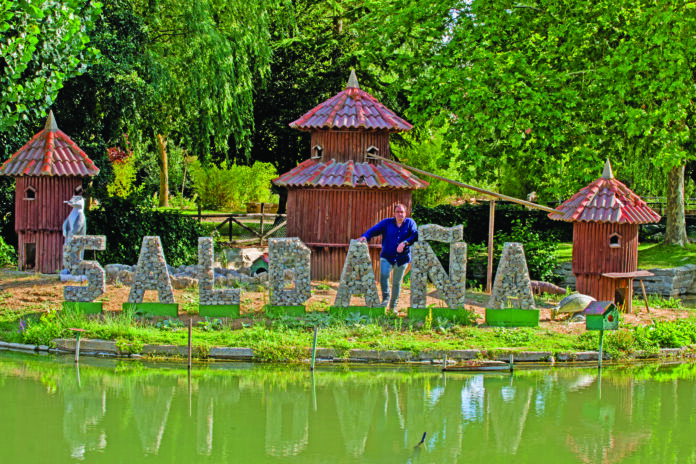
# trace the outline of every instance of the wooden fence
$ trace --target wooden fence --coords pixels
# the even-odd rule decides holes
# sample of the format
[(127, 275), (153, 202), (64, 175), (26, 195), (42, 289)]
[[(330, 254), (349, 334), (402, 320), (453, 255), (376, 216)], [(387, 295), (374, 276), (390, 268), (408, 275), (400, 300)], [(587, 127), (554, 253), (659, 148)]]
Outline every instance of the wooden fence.
[[(200, 205), (198, 211), (198, 219), (200, 223), (205, 219), (223, 219), (223, 221), (216, 225), (216, 230), (220, 230), (227, 224), (229, 227), (228, 235), (230, 243), (237, 244), (262, 244), (268, 240), (271, 236), (278, 236), (278, 232), (286, 226), (287, 219), (285, 214), (276, 214), (264, 213), (264, 204), (261, 204), (261, 213), (236, 213), (226, 214), (222, 213), (218, 214), (202, 214)], [(237, 225), (251, 237), (233, 239), (233, 225)]]

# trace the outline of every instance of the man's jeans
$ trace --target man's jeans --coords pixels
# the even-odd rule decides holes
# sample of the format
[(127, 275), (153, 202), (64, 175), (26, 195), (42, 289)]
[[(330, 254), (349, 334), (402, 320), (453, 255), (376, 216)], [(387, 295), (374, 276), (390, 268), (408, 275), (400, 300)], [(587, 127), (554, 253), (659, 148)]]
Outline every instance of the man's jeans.
[[(382, 293), (382, 301), (387, 302), (390, 309), (396, 308), (400, 293), (403, 276), (408, 264), (408, 262), (400, 266), (396, 265), (396, 263), (392, 265), (386, 259), (382, 258), (380, 260), (380, 285)], [(390, 302), (390, 296), (389, 279), (393, 269), (393, 274), (391, 290), (392, 297)]]

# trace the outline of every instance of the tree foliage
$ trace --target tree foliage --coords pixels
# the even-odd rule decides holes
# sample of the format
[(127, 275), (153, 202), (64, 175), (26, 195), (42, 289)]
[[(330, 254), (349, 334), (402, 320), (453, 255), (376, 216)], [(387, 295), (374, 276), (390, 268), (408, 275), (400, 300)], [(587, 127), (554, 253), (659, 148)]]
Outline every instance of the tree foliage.
[(167, 0), (151, 1), (141, 0), (136, 2), (138, 12), (147, 23), (148, 41), (147, 52), (159, 66), (158, 74), (152, 78), (157, 82), (157, 95), (156, 115), (147, 119), (153, 131), (173, 136), (176, 142), (181, 141), (199, 158), (207, 160), (215, 153), (226, 155), (230, 140), (236, 148), (250, 149), (250, 138), (253, 127), (253, 99), (254, 85), (264, 81), (268, 75), (272, 54), (270, 25), (273, 12), (290, 11), (290, 0), (201, 0), (193, 2), (185, 0)]
[(98, 50), (88, 46), (90, 30), (95, 16), (99, 15), (101, 5), (91, 0), (69, 0), (65, 1), (43, 0), (3, 0), (0, 4), (0, 68), (0, 132), (11, 129), (18, 121), (30, 118), (44, 118), (49, 107), (66, 80), (82, 73), (98, 58)]
[(453, 136), (461, 141), (463, 161), (477, 168), (477, 177), (492, 178), (502, 183), (511, 177), (519, 177), (520, 189), (536, 190), (546, 199), (564, 198), (598, 176), (604, 158), (610, 157), (618, 167), (634, 156), (651, 162), (657, 167), (683, 164), (690, 156), (690, 121), (696, 89), (693, 84), (694, 49), (693, 45), (694, 11), (688, 3), (633, 0), (626, 2), (535, 2), (525, 5), (505, 0), (489, 1), (422, 0), (385, 2), (377, 0), (370, 3), (371, 11), (361, 24), (383, 40), (362, 42), (368, 58), (393, 73), (395, 89), (408, 89), (410, 104), (407, 114), (417, 125), (433, 120), (438, 124), (451, 124)]

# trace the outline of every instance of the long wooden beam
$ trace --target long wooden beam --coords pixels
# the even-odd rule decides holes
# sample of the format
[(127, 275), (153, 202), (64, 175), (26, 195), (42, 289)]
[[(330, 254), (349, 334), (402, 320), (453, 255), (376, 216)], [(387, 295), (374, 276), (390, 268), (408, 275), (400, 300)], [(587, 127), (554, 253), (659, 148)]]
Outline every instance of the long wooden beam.
[(563, 214), (563, 213), (552, 208), (502, 194), (459, 182), (413, 167), (376, 155), (368, 153), (366, 158), (384, 161), (401, 167), (405, 169), (455, 185), (487, 195), (495, 197), (504, 200), (520, 204), (528, 207), (545, 211), (550, 213)]

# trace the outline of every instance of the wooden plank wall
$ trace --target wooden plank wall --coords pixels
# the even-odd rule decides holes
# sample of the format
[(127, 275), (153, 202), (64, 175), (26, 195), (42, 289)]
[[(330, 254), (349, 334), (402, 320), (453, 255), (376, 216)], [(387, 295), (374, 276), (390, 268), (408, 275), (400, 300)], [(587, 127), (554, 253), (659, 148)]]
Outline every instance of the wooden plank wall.
[[(16, 177), (15, 202), (15, 231), (62, 230), (62, 225), (72, 208), (63, 202), (75, 195), (75, 189), (82, 185), (82, 177), (28, 177)], [(27, 187), (33, 187), (35, 191), (35, 200), (25, 200)]]
[(366, 162), (366, 149), (373, 145), (379, 149), (379, 155), (383, 157), (390, 158), (389, 132), (379, 131), (337, 131), (329, 130), (327, 131), (313, 131), (311, 137), (311, 148), (318, 144), (322, 146), (323, 150), (322, 162), (327, 162), (334, 158), (338, 162), (345, 162), (352, 160), (355, 162)]
[[(18, 262), (20, 270), (33, 270), (41, 273), (50, 274), (59, 272), (63, 269), (62, 260), (62, 251), (64, 240), (61, 232), (53, 231), (23, 231), (18, 233)], [(35, 258), (35, 267), (32, 269), (27, 267), (25, 252), (25, 244), (34, 243), (36, 247)]]
[[(578, 222), (574, 224), (573, 251), (572, 269), (577, 279), (576, 285), (578, 292), (592, 296), (598, 300), (609, 301), (614, 301), (616, 288), (621, 282), (600, 276), (604, 273), (617, 272), (632, 272), (637, 270), (638, 250), (638, 225), (633, 224), (591, 223)], [(610, 235), (618, 233), (620, 237), (620, 247), (609, 247)]]
[[(393, 216), (393, 205), (399, 202), (405, 204), (410, 216), (411, 198), (411, 190), (383, 189), (341, 189), (291, 188), (288, 193), (287, 212), (287, 237), (298, 237), (312, 249), (312, 279), (339, 280), (350, 239), (356, 239), (381, 219)], [(372, 247), (371, 255), (375, 272), (379, 272), (379, 252), (382, 247)], [(371, 244), (380, 245), (380, 239), (372, 239)]]
[[(15, 230), (18, 234), (18, 266), (20, 270), (28, 270), (25, 253), (25, 244), (34, 243), (36, 247), (35, 264), (34, 270), (43, 273), (52, 273), (59, 272), (62, 268), (62, 250), (64, 239), (62, 235), (62, 225), (72, 208), (63, 202), (69, 200), (75, 193), (75, 188), (82, 186), (82, 177), (29, 177), (16, 177), (15, 200)], [(35, 200), (26, 200), (26, 191), (30, 186), (35, 190)]]

